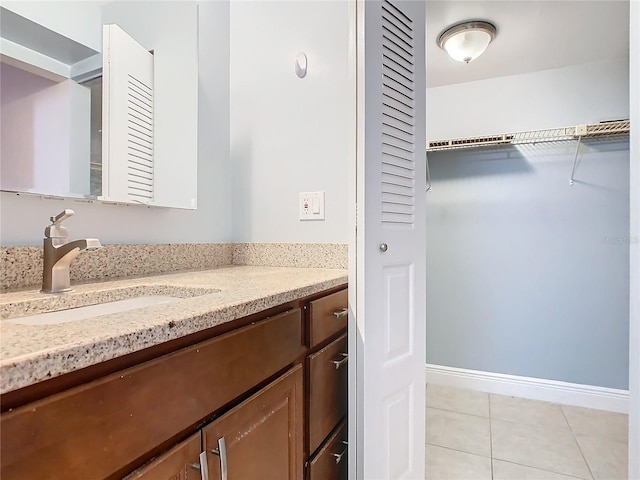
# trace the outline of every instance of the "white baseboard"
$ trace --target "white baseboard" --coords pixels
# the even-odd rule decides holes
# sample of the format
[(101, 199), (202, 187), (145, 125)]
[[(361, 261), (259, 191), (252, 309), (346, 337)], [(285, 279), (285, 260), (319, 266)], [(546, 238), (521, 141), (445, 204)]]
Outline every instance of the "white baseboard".
[(625, 390), (569, 383), (565, 382), (487, 372), (427, 364), (426, 369), (426, 379), (428, 384), (436, 384), (472, 390), (564, 404), (623, 413), (628, 413), (629, 407), (629, 392)]

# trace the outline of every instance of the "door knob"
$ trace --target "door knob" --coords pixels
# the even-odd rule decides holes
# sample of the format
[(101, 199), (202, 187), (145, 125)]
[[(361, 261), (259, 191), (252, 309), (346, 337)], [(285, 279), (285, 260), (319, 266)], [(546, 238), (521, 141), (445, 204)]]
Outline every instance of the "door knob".
[(379, 247), (380, 251), (384, 253), (385, 252), (388, 250), (388, 245), (385, 243), (381, 243)]

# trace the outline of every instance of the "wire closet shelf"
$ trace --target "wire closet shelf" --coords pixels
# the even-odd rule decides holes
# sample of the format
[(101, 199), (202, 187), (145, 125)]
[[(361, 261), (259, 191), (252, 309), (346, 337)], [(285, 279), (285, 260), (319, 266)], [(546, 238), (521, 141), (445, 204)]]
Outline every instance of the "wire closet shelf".
[(488, 146), (526, 144), (567, 140), (577, 140), (583, 138), (598, 138), (628, 135), (630, 130), (630, 120), (625, 120), (603, 122), (595, 124), (585, 124), (576, 126), (517, 132), (494, 135), (430, 141), (426, 152)]
[[(630, 135), (630, 120), (625, 120), (607, 121), (594, 124), (585, 124), (568, 127), (526, 131), (493, 135), (429, 141), (427, 152), (441, 151), (479, 147), (485, 147), (509, 145), (531, 144), (569, 140), (577, 140), (573, 166), (569, 180), (570, 185), (574, 185), (574, 177), (576, 169), (580, 143), (582, 139), (603, 139), (621, 136)], [(427, 156), (427, 192), (432, 189)]]

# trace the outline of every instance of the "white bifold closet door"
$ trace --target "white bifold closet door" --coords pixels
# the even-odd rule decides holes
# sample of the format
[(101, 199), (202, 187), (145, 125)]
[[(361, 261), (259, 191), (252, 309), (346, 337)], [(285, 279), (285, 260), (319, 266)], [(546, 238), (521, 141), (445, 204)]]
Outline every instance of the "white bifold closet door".
[(153, 110), (153, 84), (154, 70), (153, 55), (139, 44), (117, 25), (103, 25), (103, 71), (102, 182), (103, 199), (112, 201), (152, 203), (154, 199)]
[(356, 455), (357, 478), (369, 480), (382, 479), (423, 479), (425, 471), (425, 439), (426, 263), (425, 259), (426, 125), (425, 14), (424, 1), (362, 0), (357, 3), (358, 55), (357, 86), (358, 110), (357, 176), (356, 341), (357, 382), (356, 444), (349, 455)]

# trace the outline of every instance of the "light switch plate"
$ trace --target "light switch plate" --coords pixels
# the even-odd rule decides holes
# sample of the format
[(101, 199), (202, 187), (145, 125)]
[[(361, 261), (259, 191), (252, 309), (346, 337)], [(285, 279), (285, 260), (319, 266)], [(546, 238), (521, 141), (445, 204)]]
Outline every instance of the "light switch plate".
[(320, 192), (299, 192), (299, 220), (303, 221), (310, 220), (324, 220), (325, 218), (324, 191)]

